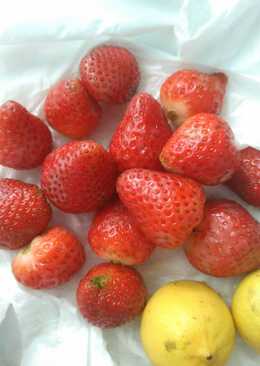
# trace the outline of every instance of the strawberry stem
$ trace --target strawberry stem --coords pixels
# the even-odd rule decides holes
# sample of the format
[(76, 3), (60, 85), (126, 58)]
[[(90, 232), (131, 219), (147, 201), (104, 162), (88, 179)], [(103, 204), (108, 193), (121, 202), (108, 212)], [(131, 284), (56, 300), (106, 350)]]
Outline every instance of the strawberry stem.
[(168, 112), (167, 113), (167, 118), (171, 120), (169, 121), (175, 122), (178, 118), (178, 116), (176, 112), (172, 110)]
[(98, 276), (91, 279), (91, 283), (97, 287), (97, 288), (102, 289), (106, 284), (108, 280), (108, 277), (106, 276)]

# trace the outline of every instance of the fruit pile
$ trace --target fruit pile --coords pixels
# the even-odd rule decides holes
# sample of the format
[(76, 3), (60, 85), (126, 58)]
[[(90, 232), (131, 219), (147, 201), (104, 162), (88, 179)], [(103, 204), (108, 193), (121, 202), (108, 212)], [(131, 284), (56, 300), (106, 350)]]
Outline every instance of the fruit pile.
[[(226, 185), (250, 205), (260, 208), (260, 151), (252, 147), (237, 150), (233, 133), (227, 122), (220, 116), (228, 79), (223, 73), (208, 74), (194, 70), (180, 70), (169, 76), (163, 83), (160, 90), (160, 103), (146, 92), (136, 93), (140, 79), (139, 67), (134, 55), (124, 47), (101, 45), (92, 50), (80, 61), (79, 78), (61, 80), (49, 90), (44, 106), (46, 120), (51, 127), (73, 140), (54, 149), (50, 130), (44, 122), (15, 101), (8, 101), (0, 107), (0, 164), (13, 169), (31, 169), (41, 166), (41, 187), (13, 179), (0, 178), (0, 246), (11, 249), (21, 249), (13, 259), (12, 270), (15, 277), (23, 285), (36, 289), (52, 288), (66, 282), (82, 268), (86, 258), (84, 246), (73, 232), (62, 226), (49, 226), (52, 215), (51, 204), (64, 212), (77, 214), (97, 211), (88, 233), (88, 244), (98, 257), (108, 261), (92, 267), (81, 280), (76, 291), (78, 307), (82, 315), (91, 323), (100, 327), (116, 327), (132, 319), (143, 311), (147, 300), (147, 291), (142, 277), (133, 266), (147, 261), (156, 247), (173, 249), (182, 246), (190, 263), (201, 272), (215, 277), (231, 277), (257, 269), (260, 264), (260, 224), (237, 202), (225, 199), (207, 200), (203, 185)], [(209, 318), (216, 316), (215, 322), (217, 326), (226, 321), (226, 329), (218, 347), (207, 352), (197, 343), (192, 345), (190, 358), (201, 357), (201, 365), (224, 365), (231, 351), (234, 337), (234, 325), (228, 309), (220, 297), (204, 285), (187, 281), (173, 286), (171, 297), (176, 307), (166, 305), (160, 312), (174, 312), (164, 317), (168, 322), (175, 321), (182, 311), (188, 319), (184, 304), (194, 299), (194, 318), (198, 319), (196, 313), (203, 302), (209, 302), (204, 309)], [(183, 365), (180, 351), (190, 344), (164, 339), (164, 350), (152, 346), (159, 340), (155, 337), (163, 330), (167, 339), (175, 332), (159, 316), (157, 306), (149, 304), (145, 310), (142, 325), (142, 339), (148, 355), (156, 365)], [(103, 146), (88, 138), (101, 120), (103, 105), (128, 103), (125, 113), (113, 134), (108, 151)], [(238, 299), (238, 294), (234, 302), (234, 317), (240, 330)], [(260, 313), (260, 291), (258, 286), (258, 301), (255, 305)], [(244, 330), (246, 342), (256, 344)], [(208, 332), (213, 334), (216, 329), (209, 328)], [(186, 319), (185, 329), (190, 322)]]

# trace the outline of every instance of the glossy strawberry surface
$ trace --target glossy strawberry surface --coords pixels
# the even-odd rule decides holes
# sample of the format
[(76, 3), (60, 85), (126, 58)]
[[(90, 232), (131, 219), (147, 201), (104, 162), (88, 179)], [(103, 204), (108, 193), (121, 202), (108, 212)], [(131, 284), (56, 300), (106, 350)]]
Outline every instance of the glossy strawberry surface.
[(0, 106), (0, 164), (15, 169), (31, 169), (40, 165), (46, 156), (52, 149), (52, 137), (48, 128), (40, 119), (29, 112), (20, 104), (14, 101), (9, 101)]
[(80, 80), (76, 79), (69, 79), (67, 80), (63, 80), (59, 82), (49, 90), (44, 107), (46, 117), (50, 125), (61, 133), (69, 137), (77, 139), (88, 136), (96, 127), (101, 117), (101, 109), (95, 100), (88, 94)]
[(115, 183), (117, 175), (116, 166), (110, 154), (99, 144), (89, 139), (84, 141), (72, 141), (58, 148), (48, 155), (44, 162), (42, 170), (41, 181), (42, 188), (50, 201), (57, 207), (66, 212), (76, 213), (94, 211), (110, 199), (115, 190)]
[(117, 104), (124, 103), (132, 97), (136, 91), (140, 80), (140, 74), (138, 65), (135, 56), (130, 51), (123, 47), (108, 45), (103, 45), (93, 49), (81, 60), (80, 67), (80, 76), (83, 84), (91, 95), (98, 101), (110, 104)]
[(260, 265), (260, 225), (243, 207), (234, 201), (226, 200), (214, 200), (207, 202), (203, 220), (199, 226), (194, 230), (185, 248), (187, 257), (193, 266), (202, 272), (213, 276), (222, 277), (228, 277), (237, 275), (254, 270)]
[(141, 275), (133, 268), (119, 264), (107, 263), (101, 263), (91, 269), (82, 279), (79, 284), (77, 291), (77, 301), (80, 312), (90, 323), (103, 328), (119, 326), (131, 320), (141, 313), (144, 307), (147, 296), (147, 292)]
[(240, 151), (240, 159), (238, 168), (232, 177), (227, 183), (229, 187), (248, 203), (257, 207), (260, 207), (260, 150), (256, 149), (252, 147), (248, 147)]
[(120, 171), (132, 168), (138, 168), (161, 169), (161, 165), (159, 159), (159, 155), (164, 145), (171, 135), (171, 131), (160, 105), (152, 96), (146, 93), (140, 93), (133, 97), (127, 108), (125, 115), (113, 135), (110, 146), (110, 151)]
[(51, 209), (43, 193), (40, 188), (33, 184), (29, 184), (18, 180), (3, 178), (0, 181), (0, 245), (1, 245), (10, 249), (16, 249), (29, 244), (32, 239), (46, 229), (52, 215)]
[(13, 272), (17, 280), (24, 285), (36, 289), (53, 288), (66, 282), (81, 268), (85, 261), (85, 253), (82, 245), (73, 233), (63, 227), (58, 226), (50, 229), (41, 235), (34, 238), (28, 247), (26, 247), (19, 252), (13, 260), (12, 267)]
[(180, 70), (169, 76), (164, 82), (161, 87), (160, 94), (161, 103), (165, 110), (168, 118), (176, 125), (180, 125), (186, 119), (198, 113), (204, 112), (209, 113), (220, 113), (222, 106), (226, 89), (227, 81), (226, 75), (222, 73), (215, 73), (209, 74), (193, 70), (184, 69), (186, 70)]
[(96, 254), (105, 260), (116, 262), (120, 262), (129, 265), (139, 264), (145, 262), (150, 256), (155, 246), (147, 240), (139, 229), (134, 219), (120, 201), (116, 201), (109, 204), (98, 212), (91, 225), (88, 234), (88, 240), (91, 247)]
[(129, 169), (121, 174), (117, 182), (117, 191), (121, 200), (128, 209), (135, 219), (140, 228), (147, 238), (150, 241), (156, 245), (167, 248), (174, 248), (183, 244), (195, 227), (199, 224), (203, 217), (203, 213), (205, 198), (204, 192), (199, 184), (191, 179), (172, 174), (159, 172), (143, 169)]
[(217, 115), (205, 113), (200, 113), (186, 120), (172, 135), (164, 147), (160, 155), (160, 159), (162, 164), (166, 170), (192, 178), (205, 185), (216, 185), (226, 181), (230, 178), (237, 168), (239, 164), (239, 155), (235, 145), (233, 132), (225, 121)]

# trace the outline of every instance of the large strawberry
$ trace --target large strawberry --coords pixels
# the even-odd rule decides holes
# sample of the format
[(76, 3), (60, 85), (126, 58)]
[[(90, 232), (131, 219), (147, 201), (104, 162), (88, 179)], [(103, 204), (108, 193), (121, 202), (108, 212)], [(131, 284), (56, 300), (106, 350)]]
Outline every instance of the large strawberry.
[(210, 74), (204, 73), (194, 70), (180, 70), (168, 77), (161, 86), (160, 95), (161, 102), (167, 114), (167, 117), (175, 124), (179, 125), (186, 119), (198, 113), (204, 112), (211, 113), (219, 113), (221, 110), (226, 88), (227, 78), (225, 74), (221, 73), (216, 73)]
[(99, 121), (101, 116), (101, 109), (97, 103), (88, 93), (83, 86), (80, 80), (76, 79), (70, 79), (68, 80), (63, 80), (59, 82), (53, 87), (49, 91), (44, 107), (47, 120), (51, 126), (63, 134), (73, 138), (80, 138), (85, 137), (91, 133)]
[(203, 184), (210, 185), (215, 185), (223, 182), (229, 179), (237, 168), (239, 161), (239, 156), (234, 141), (234, 137), (232, 131), (226, 122), (221, 118), (214, 114), (200, 113), (188, 119), (175, 131), (162, 150), (160, 157), (161, 162), (165, 169), (169, 171), (187, 176), (196, 180)]
[(28, 244), (32, 239), (46, 228), (51, 218), (51, 209), (41, 190), (36, 185), (25, 183), (21, 181), (12, 179), (0, 179), (0, 245), (4, 246), (11, 249), (16, 249)]
[(238, 275), (256, 269), (260, 264), (260, 225), (244, 208), (234, 201), (224, 200), (213, 200), (206, 203), (204, 218), (200, 225), (194, 230), (185, 249), (188, 258), (192, 265), (201, 271), (207, 274), (219, 277), (226, 277)]
[(198, 183), (190, 179), (176, 175), (142, 169), (131, 169), (122, 173), (117, 182), (117, 190), (121, 200), (129, 210), (136, 220), (140, 229), (150, 241), (159, 246), (169, 248), (174, 248), (184, 243), (193, 230), (202, 220), (205, 196), (201, 187)]
[(80, 67), (80, 75), (82, 82), (88, 91), (97, 101), (104, 102), (111, 104), (123, 103), (129, 100), (135, 93), (139, 84), (140, 76), (138, 65), (134, 56), (130, 51), (123, 47), (108, 45), (103, 45), (93, 49), (81, 60)]
[(118, 201), (117, 201), (107, 205), (107, 206), (98, 212), (90, 227), (88, 235), (88, 240), (91, 247), (96, 254), (102, 258), (109, 261), (120, 262), (124, 264), (130, 265), (143, 263), (149, 258), (155, 246), (149, 242), (139, 230), (133, 218), (125, 207)]
[(81, 268), (85, 261), (85, 253), (82, 245), (72, 232), (62, 227), (54, 227), (33, 240), (28, 247), (23, 248), (15, 257), (12, 264), (12, 269), (16, 279), (24, 285), (35, 289), (52, 288), (57, 286), (66, 282)]
[(248, 147), (240, 151), (240, 164), (238, 168), (231, 178), (227, 183), (229, 187), (248, 203), (257, 207), (260, 207), (260, 150), (256, 149), (252, 147)]
[(52, 139), (51, 134), (47, 126), (37, 117), (28, 112), (23, 106), (16, 102), (12, 101), (9, 101), (0, 106), (0, 164), (16, 169), (29, 169), (34, 168), (40, 165), (45, 157), (50, 151), (52, 147)]
[(99, 144), (93, 141), (88, 140), (84, 141), (72, 141), (58, 148), (49, 154), (46, 158), (43, 165), (41, 179), (42, 188), (49, 199), (55, 206), (66, 212), (76, 213), (93, 211), (101, 206), (111, 197), (115, 190), (115, 182), (117, 173), (115, 164), (110, 154)]
[(112, 138), (110, 149), (112, 155), (117, 163), (119, 170), (122, 171), (131, 168), (139, 168), (160, 169), (161, 165), (159, 159), (159, 155), (164, 145), (171, 135), (171, 130), (167, 123), (166, 119), (159, 103), (150, 95), (146, 93), (141, 93), (133, 97), (126, 111), (124, 118), (118, 126)]
[(82, 279), (77, 290), (77, 301), (79, 309), (82, 314), (88, 321), (97, 326), (104, 328), (111, 327), (115, 327), (131, 320), (139, 314), (140, 314), (144, 307), (147, 295), (147, 291), (141, 276), (135, 269), (120, 264), (106, 263), (102, 263), (92, 268)]

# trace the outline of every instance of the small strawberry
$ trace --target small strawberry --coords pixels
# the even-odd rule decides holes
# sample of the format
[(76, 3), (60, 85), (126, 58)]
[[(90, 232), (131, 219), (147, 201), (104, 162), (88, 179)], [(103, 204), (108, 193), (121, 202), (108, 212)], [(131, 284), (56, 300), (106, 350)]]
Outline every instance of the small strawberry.
[(188, 119), (176, 130), (163, 148), (160, 157), (161, 162), (165, 169), (171, 172), (187, 176), (194, 179), (203, 184), (210, 185), (216, 185), (229, 179), (237, 168), (239, 159), (239, 155), (235, 146), (233, 132), (225, 121), (216, 115), (205, 113), (200, 113)]
[(250, 147), (248, 147), (240, 151), (240, 164), (238, 168), (231, 178), (227, 183), (229, 187), (248, 203), (257, 207), (260, 207), (260, 150)]
[(0, 181), (0, 245), (4, 246), (10, 249), (17, 249), (29, 243), (33, 238), (44, 230), (45, 230), (51, 218), (52, 211), (41, 190), (36, 185), (25, 183), (21, 181), (13, 179), (6, 179), (2, 178)]
[(40, 165), (47, 154), (51, 151), (52, 145), (52, 139), (51, 134), (47, 126), (37, 117), (28, 112), (23, 106), (16, 102), (12, 101), (9, 101), (0, 106), (0, 164), (15, 169), (29, 169), (34, 168)]
[(88, 91), (97, 101), (112, 104), (124, 103), (130, 99), (136, 92), (140, 79), (140, 74), (137, 62), (134, 56), (130, 51), (123, 47), (108, 45), (103, 45), (93, 49), (81, 60), (80, 67), (80, 75), (82, 82)]
[(110, 327), (115, 327), (131, 320), (135, 317), (140, 314), (144, 307), (147, 295), (147, 291), (141, 276), (135, 269), (119, 264), (107, 263), (103, 263), (93, 267), (82, 279), (77, 290), (77, 301), (80, 312), (89, 322), (99, 327), (105, 328)]
[(149, 258), (154, 248), (153, 244), (149, 243), (137, 227), (135, 221), (124, 206), (118, 201), (109, 204), (99, 212), (97, 214), (90, 227), (88, 235), (89, 244), (95, 253), (102, 258), (109, 261), (120, 262), (127, 265), (141, 264)]
[(198, 183), (188, 178), (183, 177), (171, 174), (141, 169), (131, 169), (122, 173), (117, 182), (117, 190), (120, 198), (125, 205), (136, 220), (140, 229), (150, 241), (156, 245), (167, 248), (174, 248), (183, 244), (194, 228), (199, 224), (203, 217), (203, 212), (205, 196), (201, 187)]
[(82, 245), (72, 232), (62, 227), (54, 227), (41, 235), (34, 238), (32, 242), (18, 253), (13, 260), (12, 267), (14, 275), (19, 282), (26, 286), (36, 289), (41, 289), (52, 288), (69, 281), (73, 274), (80, 270), (85, 261), (85, 253)]
[(55, 206), (64, 211), (74, 213), (87, 212), (95, 210), (101, 206), (111, 197), (115, 190), (115, 184), (117, 173), (115, 164), (110, 154), (101, 145), (89, 140), (84, 141), (72, 141), (58, 148), (49, 154), (46, 158), (43, 165), (41, 180), (42, 188), (48, 198)]
[(153, 97), (146, 93), (141, 93), (133, 97), (121, 122), (118, 126), (112, 138), (110, 147), (110, 151), (116, 162), (120, 171), (132, 168), (162, 169), (159, 159), (159, 155), (164, 145), (171, 135), (171, 130), (167, 123), (167, 121), (159, 104)]
[(202, 272), (217, 277), (226, 277), (238, 275), (258, 268), (260, 263), (260, 228), (259, 224), (244, 208), (234, 201), (226, 200), (214, 200), (206, 203), (204, 218), (200, 225), (194, 230), (185, 248), (187, 257), (193, 266)]
[(46, 117), (50, 125), (61, 133), (75, 139), (85, 137), (91, 133), (98, 123), (101, 117), (101, 109), (94, 99), (87, 93), (80, 80), (76, 79), (71, 79), (69, 80), (63, 80), (59, 82), (53, 87), (50, 90), (44, 105)]
[(204, 73), (194, 70), (180, 70), (173, 74), (165, 80), (161, 87), (160, 94), (161, 103), (167, 114), (167, 116), (174, 124), (179, 125), (189, 117), (202, 112), (219, 114), (221, 110), (226, 89), (227, 79), (226, 75), (222, 73), (216, 73), (210, 74)]

